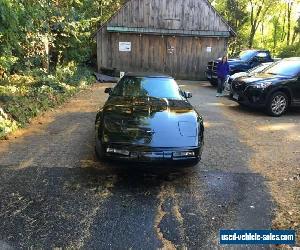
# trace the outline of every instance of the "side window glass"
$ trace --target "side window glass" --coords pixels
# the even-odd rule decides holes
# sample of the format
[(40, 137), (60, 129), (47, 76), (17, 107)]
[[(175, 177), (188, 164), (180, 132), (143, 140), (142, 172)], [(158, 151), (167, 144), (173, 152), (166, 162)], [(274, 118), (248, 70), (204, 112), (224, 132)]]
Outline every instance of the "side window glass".
[(257, 55), (257, 57), (263, 58), (267, 57), (267, 53), (265, 52), (259, 52)]
[(258, 59), (258, 61), (263, 62), (265, 62), (267, 59), (268, 58), (268, 54), (265, 52), (259, 52), (259, 54), (258, 52), (256, 56)]

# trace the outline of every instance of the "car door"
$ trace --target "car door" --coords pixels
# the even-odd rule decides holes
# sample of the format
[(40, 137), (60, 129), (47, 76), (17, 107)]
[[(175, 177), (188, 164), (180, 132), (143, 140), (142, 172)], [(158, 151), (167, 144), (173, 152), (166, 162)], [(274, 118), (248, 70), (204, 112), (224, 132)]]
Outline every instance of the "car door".
[(295, 99), (294, 103), (295, 101), (295, 104), (300, 105), (300, 71), (297, 78), (296, 79), (296, 83), (295, 81), (293, 92), (294, 92), (293, 94)]
[(258, 52), (253, 58), (250, 64), (251, 69), (252, 68), (256, 67), (262, 63), (266, 62), (267, 60), (268, 54), (265, 52)]
[(287, 84), (292, 93), (292, 103), (295, 105), (300, 106), (300, 71), (297, 76), (289, 81), (288, 84)]

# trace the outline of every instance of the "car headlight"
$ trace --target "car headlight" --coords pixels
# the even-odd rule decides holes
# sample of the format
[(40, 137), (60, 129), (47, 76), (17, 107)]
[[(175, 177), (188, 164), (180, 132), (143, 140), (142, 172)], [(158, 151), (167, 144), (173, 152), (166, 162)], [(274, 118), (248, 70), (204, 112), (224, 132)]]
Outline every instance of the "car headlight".
[(255, 88), (262, 89), (264, 89), (270, 86), (271, 84), (272, 86), (272, 82), (268, 81), (263, 82), (256, 83), (252, 86)]

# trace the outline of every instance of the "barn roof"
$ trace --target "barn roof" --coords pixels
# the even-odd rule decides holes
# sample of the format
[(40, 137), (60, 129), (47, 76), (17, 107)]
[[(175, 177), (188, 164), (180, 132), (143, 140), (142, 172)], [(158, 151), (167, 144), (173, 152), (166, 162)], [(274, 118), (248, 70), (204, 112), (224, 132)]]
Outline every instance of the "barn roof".
[(226, 37), (235, 36), (236, 34), (232, 28), (210, 3), (208, 0), (153, 0), (129, 0), (105, 23), (98, 29), (98, 31), (106, 27), (107, 32), (128, 33), (142, 34), (165, 35), (215, 37)]

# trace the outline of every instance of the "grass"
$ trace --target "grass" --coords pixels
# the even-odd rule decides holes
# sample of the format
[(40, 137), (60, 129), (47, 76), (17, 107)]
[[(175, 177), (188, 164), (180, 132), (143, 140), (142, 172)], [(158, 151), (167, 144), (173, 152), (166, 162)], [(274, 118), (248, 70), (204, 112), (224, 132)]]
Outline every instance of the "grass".
[(8, 134), (28, 124), (32, 118), (45, 111), (63, 103), (80, 90), (85, 88), (95, 81), (91, 70), (85, 67), (80, 67), (72, 62), (66, 65), (57, 67), (56, 71), (52, 74), (48, 74), (41, 69), (37, 69), (30, 71), (23, 72), (22, 74), (14, 74), (0, 81), (0, 139), (6, 138)]

